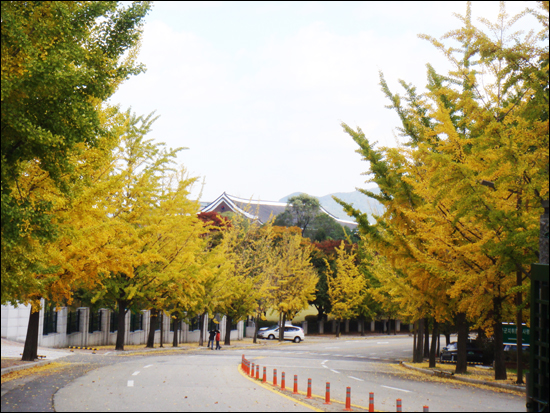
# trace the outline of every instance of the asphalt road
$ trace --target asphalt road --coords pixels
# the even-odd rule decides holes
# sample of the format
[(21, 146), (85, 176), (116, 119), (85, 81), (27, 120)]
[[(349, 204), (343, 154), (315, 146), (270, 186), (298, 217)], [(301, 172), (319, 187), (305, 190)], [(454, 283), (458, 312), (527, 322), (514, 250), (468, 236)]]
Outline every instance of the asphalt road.
[(375, 393), (375, 407), (380, 410), (395, 411), (396, 399), (402, 399), (403, 411), (422, 411), (423, 406), (427, 405), (431, 411), (465, 412), (484, 411), (508, 411), (513, 412), (525, 410), (525, 397), (485, 390), (461, 384), (455, 381), (448, 383), (412, 380), (399, 373), (394, 366), (398, 360), (405, 360), (411, 358), (412, 338), (405, 336), (380, 336), (351, 340), (342, 339), (310, 344), (306, 342), (279, 350), (250, 350), (246, 357), (262, 367), (267, 366), (268, 380), (272, 380), (272, 369), (277, 368), (279, 379), (282, 372), (286, 373), (287, 387), (292, 387), (294, 374), (298, 375), (299, 389), (305, 390), (307, 386), (307, 378), (312, 378), (312, 392), (324, 396), (326, 382), (330, 382), (331, 397), (344, 401), (347, 386), (351, 387), (351, 402), (363, 406), (368, 406), (370, 391)]
[[(286, 388), (292, 388), (294, 374), (298, 375), (300, 390), (306, 391), (308, 377), (313, 379), (313, 394), (324, 395), (326, 381), (331, 383), (331, 398), (344, 401), (346, 386), (351, 387), (352, 403), (368, 407), (368, 392), (375, 392), (375, 409), (385, 411), (394, 411), (397, 397), (403, 400), (403, 411), (422, 411), (422, 405), (428, 405), (431, 411), (521, 411), (525, 410), (524, 397), (478, 389), (455, 382), (441, 383), (408, 378), (393, 367), (397, 360), (411, 358), (412, 338), (405, 336), (372, 336), (367, 338), (318, 340), (309, 338), (303, 343), (277, 344), (239, 350), (210, 351), (205, 349), (193, 351), (179, 351), (173, 354), (123, 357), (111, 354), (68, 357), (66, 361), (71, 364), (55, 373), (40, 375), (3, 384), (2, 411), (52, 411), (52, 407), (58, 411), (310, 411), (307, 407), (291, 399), (268, 390), (240, 374), (237, 369), (243, 353), (250, 360), (267, 368), (267, 380), (271, 382), (274, 367), (278, 370), (279, 384), (282, 371), (286, 373)], [(341, 410), (343, 406), (333, 405), (331, 410)]]
[(76, 380), (56, 393), (54, 399), (55, 410), (59, 412), (88, 411), (191, 411), (214, 412), (229, 411), (312, 411), (294, 401), (267, 390), (249, 380), (238, 372), (237, 368), (240, 358), (233, 350), (225, 353), (217, 352), (206, 355), (158, 356), (146, 357), (95, 370)]

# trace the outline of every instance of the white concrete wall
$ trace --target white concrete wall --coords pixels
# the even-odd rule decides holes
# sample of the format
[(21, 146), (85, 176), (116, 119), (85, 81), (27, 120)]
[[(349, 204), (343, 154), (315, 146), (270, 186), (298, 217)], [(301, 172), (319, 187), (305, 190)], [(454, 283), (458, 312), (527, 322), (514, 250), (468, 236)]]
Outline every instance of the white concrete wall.
[(79, 313), (79, 331), (67, 335), (67, 346), (86, 347), (88, 340), (89, 316), (89, 308), (85, 307), (82, 307), (77, 309)]
[(187, 336), (186, 337), (186, 343), (195, 342), (199, 342), (200, 335), (200, 331), (199, 330), (195, 330), (195, 331), (188, 332)]
[(26, 334), (28, 326), (28, 322), (30, 315), (30, 305), (26, 306), (20, 306), (16, 308), (12, 305), (5, 306), (1, 306), (1, 337), (11, 340), (20, 342), (24, 342), (26, 338)]
[(89, 333), (87, 336), (87, 345), (88, 347), (92, 347), (101, 345), (105, 342), (104, 335), (103, 331), (95, 331), (97, 332)]
[(57, 316), (57, 333), (51, 333), (47, 335), (43, 335), (44, 309), (40, 311), (39, 331), (38, 344), (39, 346), (48, 347), (60, 348), (68, 346), (67, 325), (67, 319), (68, 311), (66, 307), (56, 308)]
[[(86, 307), (80, 307), (80, 320), (78, 332), (67, 334), (67, 326), (68, 310), (65, 306), (57, 309), (57, 333), (51, 333), (43, 336), (44, 310), (40, 310), (39, 323), (39, 346), (48, 347), (65, 347), (70, 346), (87, 347), (111, 344), (113, 346), (116, 342), (117, 332), (110, 333), (110, 323), (111, 311), (107, 309), (101, 309), (102, 316), (101, 323), (101, 331), (89, 332), (89, 325), (90, 309)], [(20, 306), (16, 308), (11, 305), (1, 306), (1, 337), (20, 342), (25, 342), (30, 312), (30, 306)], [(148, 335), (150, 311), (143, 310), (143, 318), (142, 329), (130, 333), (130, 311), (125, 315), (125, 344), (132, 345), (146, 344)], [(200, 330), (189, 331), (189, 327), (186, 323), (182, 323), (178, 331), (180, 343), (199, 342)], [(163, 341), (164, 345), (172, 345), (174, 333), (170, 330), (170, 317), (163, 313), (164, 330)], [(237, 323), (237, 329), (230, 332), (231, 340), (242, 340), (245, 334), (244, 321)], [(204, 340), (206, 345), (208, 338), (208, 317), (204, 318)], [(222, 340), (225, 335), (225, 317), (223, 317), (218, 326), (221, 332)], [(160, 329), (155, 334), (155, 343), (160, 343)], [(251, 337), (253, 333), (253, 327), (249, 327)], [(41, 305), (44, 307), (44, 300)]]

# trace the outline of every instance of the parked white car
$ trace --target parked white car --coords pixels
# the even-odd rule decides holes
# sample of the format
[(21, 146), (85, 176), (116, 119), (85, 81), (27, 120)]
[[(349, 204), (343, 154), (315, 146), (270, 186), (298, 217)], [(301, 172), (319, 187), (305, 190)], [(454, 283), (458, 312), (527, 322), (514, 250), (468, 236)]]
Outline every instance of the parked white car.
[[(297, 326), (289, 325), (285, 325), (284, 330), (284, 339), (293, 341), (298, 344), (300, 341), (304, 340), (304, 333), (302, 328)], [(267, 328), (262, 328), (258, 333), (258, 338), (269, 339), (279, 339), (279, 325), (275, 325)]]

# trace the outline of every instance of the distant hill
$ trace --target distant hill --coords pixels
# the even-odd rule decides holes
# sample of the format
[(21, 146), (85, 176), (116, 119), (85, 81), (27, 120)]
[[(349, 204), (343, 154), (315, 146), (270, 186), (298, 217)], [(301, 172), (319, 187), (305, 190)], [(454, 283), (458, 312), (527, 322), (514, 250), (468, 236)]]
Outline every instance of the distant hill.
[[(340, 219), (347, 220), (353, 220), (353, 218), (348, 216), (337, 202), (332, 199), (333, 195), (347, 203), (353, 204), (354, 208), (358, 209), (363, 212), (367, 213), (370, 217), (372, 214), (379, 215), (383, 214), (383, 206), (377, 201), (370, 198), (358, 191), (351, 192), (344, 192), (334, 193), (319, 197), (315, 196), (326, 210)], [(279, 202), (287, 202), (289, 198), (301, 194), (301, 192), (295, 192), (280, 199)], [(376, 194), (380, 192), (378, 188), (367, 188), (371, 191)]]

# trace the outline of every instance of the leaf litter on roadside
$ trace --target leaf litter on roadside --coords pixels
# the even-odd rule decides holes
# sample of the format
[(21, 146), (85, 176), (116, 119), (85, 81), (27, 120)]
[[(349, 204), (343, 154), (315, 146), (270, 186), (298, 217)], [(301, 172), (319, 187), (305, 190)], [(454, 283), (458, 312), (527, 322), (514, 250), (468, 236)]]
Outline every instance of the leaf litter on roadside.
[(480, 384), (460, 381), (451, 378), (447, 378), (428, 375), (425, 373), (408, 369), (406, 367), (399, 365), (391, 365), (391, 367), (397, 371), (399, 375), (401, 375), (416, 381), (437, 382), (452, 385), (452, 388), (459, 388), (459, 386), (468, 386), (478, 388), (484, 390), (490, 390), (496, 392), (524, 396), (526, 392), (519, 390), (515, 390), (507, 389)]
[(54, 362), (46, 365), (33, 367), (27, 369), (14, 371), (6, 374), (1, 377), (1, 383), (3, 383), (16, 379), (22, 378), (31, 375), (36, 375), (38, 374), (43, 375), (50, 374), (61, 369), (66, 367), (70, 365), (70, 363)]

